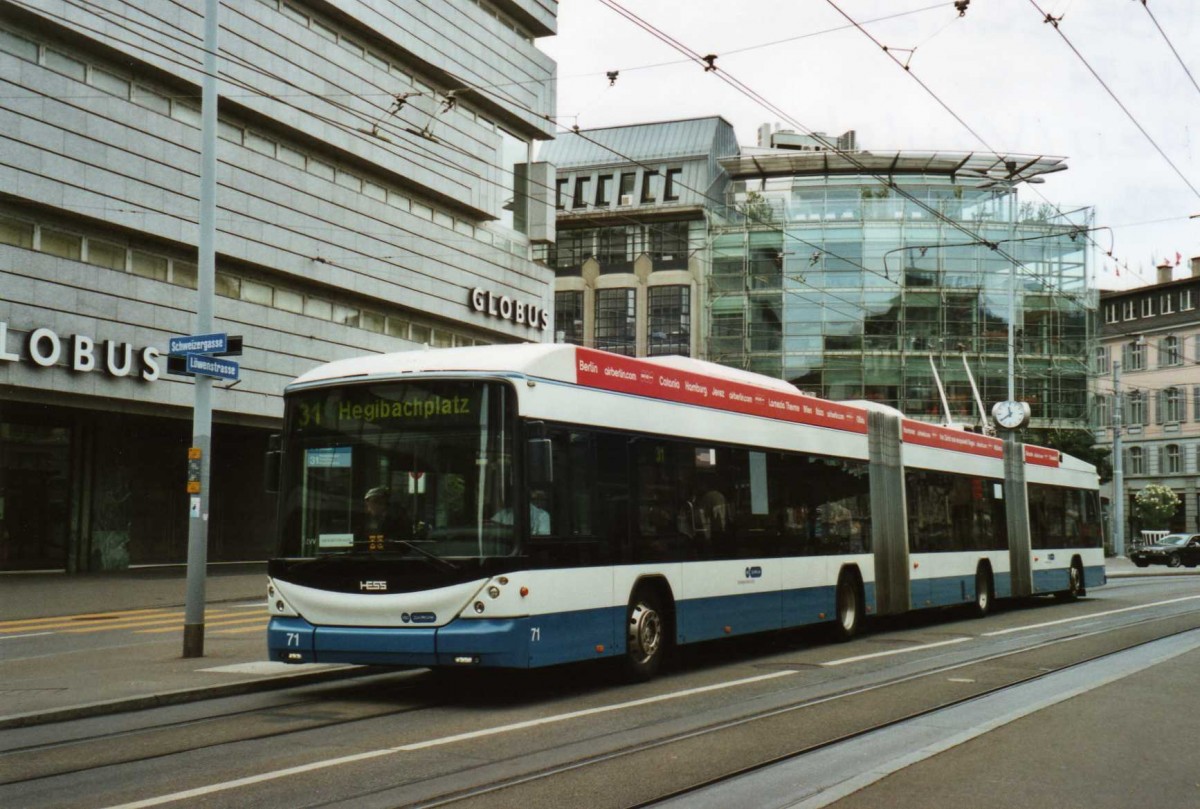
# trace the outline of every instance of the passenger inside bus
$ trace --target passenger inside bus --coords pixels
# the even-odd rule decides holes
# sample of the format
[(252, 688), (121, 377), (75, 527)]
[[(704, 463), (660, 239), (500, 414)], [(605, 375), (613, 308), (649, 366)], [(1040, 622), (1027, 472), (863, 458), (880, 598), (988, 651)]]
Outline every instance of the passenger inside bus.
[(391, 503), (388, 488), (384, 486), (376, 486), (367, 491), (364, 497), (364, 503), (366, 515), (365, 524), (365, 532), (368, 537), (381, 537), (385, 539), (401, 539), (406, 540), (412, 538), (412, 528), (411, 523), (403, 509)]
[[(530, 492), (530, 531), (532, 536), (550, 536), (551, 528), (550, 514), (543, 507), (547, 502), (545, 492), (535, 489)], [(511, 507), (506, 507), (494, 513), (490, 521), (502, 525), (513, 525), (513, 513)]]

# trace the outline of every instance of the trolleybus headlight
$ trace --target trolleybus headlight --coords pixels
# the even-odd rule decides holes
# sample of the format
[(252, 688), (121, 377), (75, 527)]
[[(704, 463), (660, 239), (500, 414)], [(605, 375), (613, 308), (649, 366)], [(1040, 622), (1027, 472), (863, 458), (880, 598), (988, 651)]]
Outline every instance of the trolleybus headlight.
[(275, 601), (276, 610), (281, 612), (285, 611), (285, 603), (281, 600)]
[(474, 609), (476, 613), (482, 614), (485, 610), (485, 604), (481, 601), (476, 601), (474, 604)]
[(499, 587), (493, 585), (489, 586), (487, 592), (490, 598), (495, 599), (499, 597), (501, 592)]

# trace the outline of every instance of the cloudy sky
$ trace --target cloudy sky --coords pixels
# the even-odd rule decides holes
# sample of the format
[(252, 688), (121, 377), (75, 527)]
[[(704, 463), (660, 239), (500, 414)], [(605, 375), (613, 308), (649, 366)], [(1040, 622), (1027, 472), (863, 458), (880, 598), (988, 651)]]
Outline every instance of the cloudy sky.
[[(1200, 8), (1191, 0), (989, 0), (972, 0), (961, 17), (950, 0), (936, 4), (919, 0), (824, 0), (611, 0), (698, 54), (717, 54), (717, 66), (782, 110), (803, 128), (835, 135), (854, 128), (862, 148), (996, 152), (1067, 157), (1069, 169), (1022, 193), (1025, 199), (1051, 202), (1065, 209), (1094, 205), (1097, 226), (1113, 229), (1095, 233), (1097, 279), (1101, 288), (1123, 288), (1154, 282), (1153, 262), (1184, 256), (1174, 276), (1184, 277), (1188, 258), (1200, 252), (1200, 200), (1200, 55)], [(565, 0), (559, 6), (559, 35), (538, 43), (557, 60), (559, 125), (589, 128), (717, 114), (732, 122), (743, 145), (754, 145), (759, 124), (780, 122), (780, 117), (715, 77), (599, 0)], [(1046, 14), (1061, 18), (1058, 29), (1042, 21)], [(611, 88), (606, 72), (621, 72)]]

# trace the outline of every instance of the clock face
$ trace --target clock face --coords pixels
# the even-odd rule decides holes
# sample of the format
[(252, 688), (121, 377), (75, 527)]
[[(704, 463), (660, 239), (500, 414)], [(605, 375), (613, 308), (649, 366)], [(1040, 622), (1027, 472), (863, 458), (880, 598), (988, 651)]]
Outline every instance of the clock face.
[(1016, 429), (1022, 426), (1027, 420), (1029, 416), (1029, 409), (1027, 403), (1009, 400), (998, 402), (993, 406), (993, 415), (999, 426), (1008, 429)]

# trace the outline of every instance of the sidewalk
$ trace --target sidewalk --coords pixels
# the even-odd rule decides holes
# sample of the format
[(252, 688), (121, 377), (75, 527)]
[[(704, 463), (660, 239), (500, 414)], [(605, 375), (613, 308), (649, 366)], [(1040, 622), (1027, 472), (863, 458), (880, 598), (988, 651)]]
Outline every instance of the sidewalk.
[[(0, 577), (0, 730), (257, 691), (351, 676), (372, 671), (361, 667), (272, 663), (266, 660), (266, 565), (260, 564), (210, 566), (205, 588), (206, 599), (204, 657), (183, 658), (182, 621), (187, 588), (185, 567), (146, 568), (99, 574), (6, 574)], [(118, 645), (90, 641), (95, 633), (109, 634), (103, 627), (110, 614), (135, 610), (153, 611), (158, 620), (179, 626), (154, 634), (124, 633), (129, 640)], [(21, 656), (18, 643), (42, 643), (39, 630), (71, 635), (70, 650)], [(260, 631), (253, 622), (235, 632), (222, 631), (214, 617), (223, 614), (263, 616)]]
[[(98, 631), (105, 614), (133, 610), (164, 610), (182, 614), (186, 599), (186, 570), (182, 567), (138, 569), (104, 574), (5, 574), (0, 580), (0, 730), (16, 727), (270, 689), (299, 683), (352, 676), (374, 670), (362, 667), (309, 665), (296, 666), (267, 662), (265, 644), (265, 563), (233, 566), (211, 566), (206, 582), (206, 633), (203, 658), (182, 658), (182, 629), (155, 635), (130, 634), (131, 642), (123, 645), (87, 645), (88, 632)], [(50, 626), (81, 640), (68, 651), (46, 655), (19, 655), (16, 644)], [(1107, 559), (1108, 577), (1200, 575), (1200, 569), (1138, 568), (1124, 558)], [(210, 616), (242, 609), (248, 616), (261, 608), (263, 631), (255, 631), (255, 624), (234, 632), (222, 631)], [(64, 631), (58, 617), (77, 622)]]

